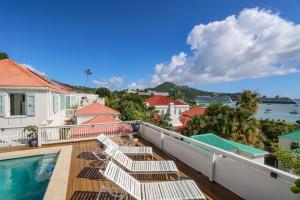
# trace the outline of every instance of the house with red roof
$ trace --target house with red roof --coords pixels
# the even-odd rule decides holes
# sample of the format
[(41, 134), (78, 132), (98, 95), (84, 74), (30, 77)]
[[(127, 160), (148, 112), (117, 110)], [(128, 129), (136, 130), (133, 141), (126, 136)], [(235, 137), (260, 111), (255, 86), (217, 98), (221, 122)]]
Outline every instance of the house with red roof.
[(187, 125), (190, 119), (191, 118), (198, 115), (205, 115), (206, 109), (205, 107), (195, 106), (188, 110), (182, 113), (181, 112), (180, 120), (182, 124), (183, 125), (175, 127), (176, 132), (177, 131), (180, 131), (184, 129)]
[(101, 123), (114, 122), (118, 122), (120, 121), (118, 117), (119, 117), (119, 111), (113, 109), (100, 103), (96, 103), (98, 102), (91, 104), (84, 107), (78, 110), (77, 111), (75, 114), (77, 118), (77, 124), (94, 124)]
[(66, 109), (71, 107), (73, 105), (80, 103), (81, 97), (82, 95), (77, 94), (75, 91), (68, 87), (53, 81), (48, 80), (46, 77), (9, 59), (0, 60), (0, 127), (9, 127), (33, 125), (63, 125), (65, 117)]
[(180, 101), (172, 99), (166, 96), (162, 96), (158, 95), (157, 96), (153, 96), (148, 98), (143, 101), (148, 105), (154, 106), (159, 113), (159, 114), (164, 115), (169, 115), (171, 122), (174, 127), (179, 126), (183, 125), (182, 124), (179, 118), (180, 118), (181, 113), (186, 111), (189, 110), (190, 106), (187, 103)]

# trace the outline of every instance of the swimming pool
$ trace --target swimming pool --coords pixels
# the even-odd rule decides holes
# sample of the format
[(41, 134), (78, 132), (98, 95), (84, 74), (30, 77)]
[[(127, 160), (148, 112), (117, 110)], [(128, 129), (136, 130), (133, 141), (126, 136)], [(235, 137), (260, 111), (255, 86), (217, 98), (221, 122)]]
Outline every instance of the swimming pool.
[(0, 160), (0, 199), (11, 200), (41, 200), (44, 196), (47, 189), (48, 184), (55, 166), (58, 155), (58, 152), (53, 154), (48, 154), (28, 157), (16, 158), (12, 159)]

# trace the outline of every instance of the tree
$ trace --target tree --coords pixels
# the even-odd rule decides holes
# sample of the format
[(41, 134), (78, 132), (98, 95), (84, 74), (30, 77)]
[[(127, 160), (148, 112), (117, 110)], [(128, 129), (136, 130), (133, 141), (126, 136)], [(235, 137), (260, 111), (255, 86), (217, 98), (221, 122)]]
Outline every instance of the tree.
[(272, 143), (271, 145), (274, 153), (273, 154), (282, 164), (284, 168), (299, 176), (300, 174), (300, 156), (297, 154), (283, 147), (281, 147), (277, 144), (279, 143)]
[(252, 114), (258, 113), (257, 112), (259, 108), (259, 105), (260, 101), (258, 97), (260, 95), (256, 92), (253, 92), (249, 90), (245, 90), (247, 91), (242, 92), (237, 102), (237, 106), (238, 106), (243, 109), (247, 110)]
[(84, 74), (85, 72), (86, 77), (85, 82), (85, 86), (87, 83), (88, 76), (92, 75), (92, 71), (89, 69), (85, 69)]
[(2, 52), (0, 51), (0, 60), (7, 59), (10, 57), (6, 54), (8, 53)]
[(182, 132), (183, 135), (190, 136), (206, 133), (207, 129), (208, 118), (205, 116), (201, 115), (197, 115), (197, 116), (192, 117), (189, 121), (186, 127)]
[(99, 97), (104, 98), (105, 97), (109, 97), (110, 95), (110, 90), (108, 88), (104, 87), (101, 87), (97, 89), (96, 93)]
[(171, 120), (169, 116), (170, 115), (160, 115), (156, 114), (158, 115), (153, 115), (153, 116), (152, 120), (154, 124), (162, 128), (169, 130), (174, 130), (172, 123), (171, 125)]

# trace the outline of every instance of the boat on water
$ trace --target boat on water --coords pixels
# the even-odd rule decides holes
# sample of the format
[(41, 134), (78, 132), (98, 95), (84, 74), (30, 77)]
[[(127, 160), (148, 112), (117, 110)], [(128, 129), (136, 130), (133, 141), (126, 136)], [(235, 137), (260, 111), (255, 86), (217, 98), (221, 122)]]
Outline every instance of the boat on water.
[(272, 111), (272, 109), (270, 108), (266, 108), (265, 111), (265, 113), (271, 113)]
[(297, 110), (292, 110), (294, 111), (288, 112), (291, 114), (300, 114)]

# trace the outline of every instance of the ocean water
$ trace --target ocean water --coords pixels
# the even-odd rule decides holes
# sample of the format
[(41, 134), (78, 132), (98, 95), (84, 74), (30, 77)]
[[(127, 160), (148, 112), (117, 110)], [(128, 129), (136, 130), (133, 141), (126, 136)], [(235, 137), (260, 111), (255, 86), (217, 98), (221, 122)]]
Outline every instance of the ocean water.
[[(265, 119), (271, 119), (278, 120), (278, 119), (287, 121), (288, 122), (295, 122), (298, 120), (300, 120), (300, 104), (260, 104), (260, 107), (258, 112), (256, 116), (259, 120), (260, 118)], [(289, 113), (292, 111), (297, 111), (299, 114), (293, 114)], [(266, 109), (271, 109), (271, 111), (267, 112)]]
[(13, 159), (3, 160), (0, 161), (0, 200), (42, 200), (44, 196), (53, 170), (57, 159), (58, 154), (51, 154), (47, 155), (43, 155)]

